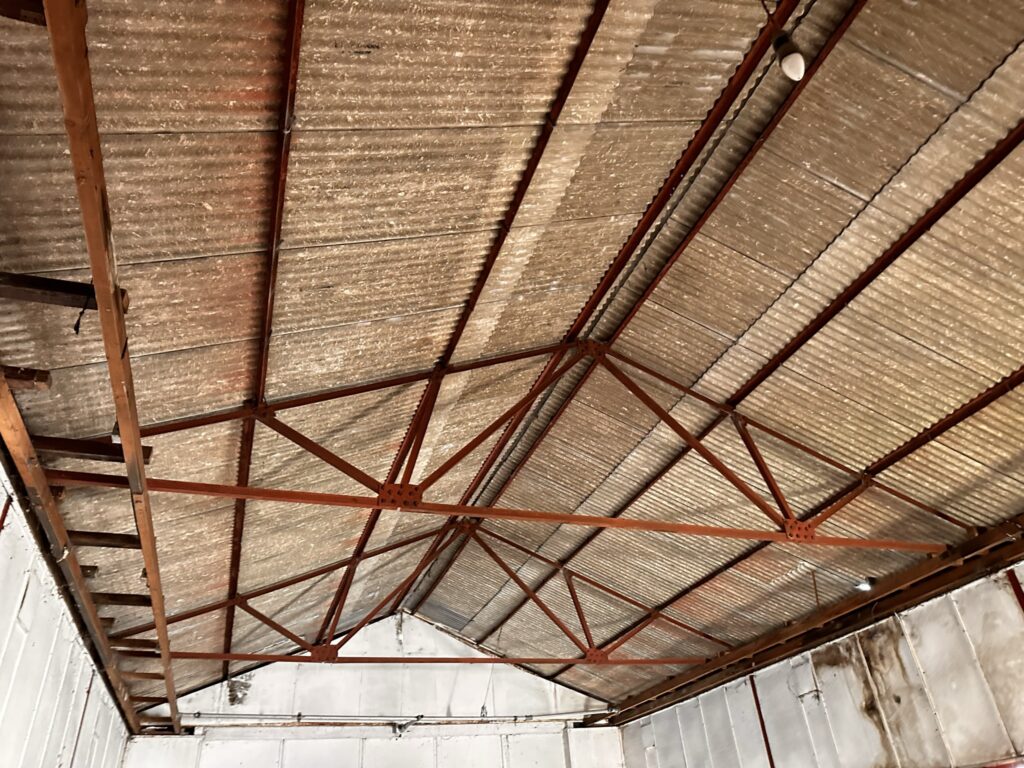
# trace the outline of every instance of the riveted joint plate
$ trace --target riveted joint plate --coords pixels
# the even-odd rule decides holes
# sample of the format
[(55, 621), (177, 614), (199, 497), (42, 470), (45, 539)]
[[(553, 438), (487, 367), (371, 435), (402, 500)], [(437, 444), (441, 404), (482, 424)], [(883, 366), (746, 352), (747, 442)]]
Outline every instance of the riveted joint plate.
[(580, 352), (593, 358), (598, 359), (604, 356), (608, 349), (608, 344), (604, 342), (600, 342), (595, 340), (588, 339), (578, 342), (578, 348)]
[(378, 495), (378, 503), (383, 507), (398, 507), (409, 508), (418, 506), (422, 498), (422, 492), (418, 485), (408, 484), (384, 483)]
[(329, 643), (325, 643), (314, 646), (310, 652), (310, 657), (316, 661), (325, 662), (335, 660), (338, 656), (338, 648)]
[(792, 519), (785, 520), (784, 530), (787, 538), (791, 541), (810, 541), (814, 539), (815, 533), (815, 527), (808, 522)]

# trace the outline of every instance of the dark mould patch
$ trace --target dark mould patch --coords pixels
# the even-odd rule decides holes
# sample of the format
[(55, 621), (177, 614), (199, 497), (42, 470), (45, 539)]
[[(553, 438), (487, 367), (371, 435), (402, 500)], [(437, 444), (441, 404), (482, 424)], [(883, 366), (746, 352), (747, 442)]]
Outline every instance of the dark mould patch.
[(813, 662), (816, 667), (840, 667), (851, 666), (853, 663), (852, 651), (846, 643), (835, 643), (816, 650), (813, 655)]
[(229, 705), (238, 705), (244, 703), (252, 684), (249, 674), (229, 679), (227, 684), (228, 698)]
[(904, 679), (908, 679), (905, 668), (900, 650), (900, 644), (902, 633), (898, 625), (893, 620), (888, 620), (863, 631), (860, 635), (861, 644), (869, 671), (873, 670), (884, 675), (898, 665)]

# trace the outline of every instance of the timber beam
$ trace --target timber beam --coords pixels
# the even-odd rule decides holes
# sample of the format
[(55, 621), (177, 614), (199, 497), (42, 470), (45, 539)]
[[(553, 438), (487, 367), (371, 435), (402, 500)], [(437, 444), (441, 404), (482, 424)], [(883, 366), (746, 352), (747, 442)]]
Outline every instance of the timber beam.
[(11, 391), (45, 391), (50, 389), (52, 382), (50, 371), (23, 367), (9, 366), (2, 366), (2, 373)]
[[(98, 308), (95, 288), (92, 284), (74, 281), (39, 276), (0, 272), (0, 298), (17, 301), (41, 303), (70, 307), (81, 310), (94, 310)], [(129, 303), (126, 290), (119, 289), (119, 300), (123, 312), (127, 311)]]
[(74, 530), (68, 530), (67, 534), (70, 543), (77, 547), (90, 547), (124, 549), (141, 549), (141, 541), (138, 535)]
[(0, 0), (0, 16), (40, 26), (45, 26), (45, 16), (42, 0)]
[[(42, 436), (32, 436), (31, 439), (37, 452), (46, 455), (109, 462), (124, 463), (124, 456), (121, 444), (110, 441)], [(151, 461), (152, 451), (152, 446), (142, 446), (142, 453), (143, 464), (147, 464)]]
[[(92, 276), (91, 294), (98, 312), (107, 366), (136, 527), (138, 531), (160, 652), (160, 659), (171, 719), (175, 732), (181, 731), (177, 707), (152, 511), (147, 486), (125, 320), (127, 294), (118, 286), (110, 215), (93, 91), (86, 33), (87, 11), (85, 2), (68, 0), (43, 0), (48, 33), (63, 113), (86, 245)], [(131, 712), (131, 727), (137, 732), (140, 724)]]

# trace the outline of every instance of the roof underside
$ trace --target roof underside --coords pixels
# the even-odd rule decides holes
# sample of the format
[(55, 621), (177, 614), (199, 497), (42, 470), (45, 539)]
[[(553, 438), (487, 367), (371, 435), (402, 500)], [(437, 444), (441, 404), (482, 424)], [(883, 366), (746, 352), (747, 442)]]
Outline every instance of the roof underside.
[[(1024, 110), (1024, 1), (868, 1), (707, 220), (697, 221), (793, 87), (765, 55), (638, 248), (587, 317), (587, 302), (766, 23), (758, 0), (625, 0), (610, 4), (464, 329), (460, 322), (592, 11), (590, 2), (454, 0), (360, 3), (306, 0), (263, 398), (270, 402), (432, 369), (449, 346), (455, 364), (561, 343), (579, 319), (582, 339), (614, 340), (612, 349), (844, 465), (845, 471), (764, 432), (756, 443), (797, 517), (822, 508), (862, 473), (1007, 376), (1013, 384), (994, 402), (872, 475), (911, 503), (873, 486), (821, 524), (827, 536), (958, 544), (973, 532), (1024, 512), (1024, 398), (1015, 390), (1024, 352), (1024, 150), (1015, 149), (930, 229), (765, 377), (757, 374), (1019, 123)], [(143, 428), (241, 406), (256, 395), (273, 218), (290, 3), (274, 0), (227, 3), (90, 0), (87, 33), (120, 283), (132, 299), (126, 322)], [(617, 649), (634, 658), (710, 657), (851, 598), (858, 580), (893, 575), (928, 556), (917, 552), (825, 547), (490, 519), (479, 525), (630, 598), (575, 583), (595, 645), (612, 643), (656, 608), (675, 621), (651, 620)], [(499, 429), (429, 489), (428, 500), (768, 530), (778, 527), (604, 369), (584, 359), (551, 387), (505, 435)], [(437, 529), (444, 519), (387, 510), (366, 530), (367, 511), (260, 500), (246, 502), (242, 527), (232, 499), (153, 493), (152, 504), (172, 650), (288, 654), (297, 645), (225, 601), (321, 568), (317, 576), (251, 599), (251, 606), (309, 642), (316, 641), (350, 556)], [(46, 29), (0, 19), (0, 269), (88, 282), (90, 274)], [(386, 477), (432, 382), (440, 382), (411, 481), (418, 483), (529, 391), (552, 357), (541, 355), (280, 410), (276, 418), (378, 479)], [(0, 319), (0, 362), (53, 371), (51, 390), (18, 393), (18, 405), (32, 434), (81, 438), (108, 435), (115, 418), (98, 319), (69, 308), (9, 302)], [(503, 656), (561, 658), (580, 652), (474, 539), (458, 539), (405, 593), (404, 605)], [(250, 486), (364, 495), (364, 487), (258, 420), (240, 419), (149, 435), (148, 477), (234, 485), (252, 433)], [(760, 494), (771, 495), (731, 418), (649, 375), (627, 369), (648, 393)], [(434, 540), (426, 538), (358, 563), (336, 629), (349, 628), (410, 575)], [(534, 671), (614, 703), (687, 669), (683, 666), (544, 666)], [(60, 505), (67, 529), (135, 533), (131, 499), (126, 489), (74, 488)], [(580, 637), (583, 633), (569, 589), (551, 565), (491, 536), (484, 539)], [(146, 591), (138, 550), (80, 548), (79, 560), (100, 566), (90, 586), (101, 593)], [(789, 19), (795, 39), (812, 59), (853, 5), (847, 0), (806, 0)], [(223, 678), (220, 660), (174, 660), (175, 687), (190, 690)], [(104, 606), (116, 633), (148, 623), (144, 607)], [(111, 465), (51, 458), (50, 467), (108, 473)], [(648, 296), (644, 291), (684, 240), (687, 245)], [(161, 682), (136, 681), (136, 695), (162, 696)], [(123, 669), (149, 669), (153, 660), (127, 657)]]

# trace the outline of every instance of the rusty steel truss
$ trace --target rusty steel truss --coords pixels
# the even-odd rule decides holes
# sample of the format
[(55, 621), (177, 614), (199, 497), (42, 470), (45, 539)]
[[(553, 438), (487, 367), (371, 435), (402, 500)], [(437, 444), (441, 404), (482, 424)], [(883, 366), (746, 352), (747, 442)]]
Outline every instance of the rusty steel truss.
[[(1024, 382), (1024, 367), (869, 467), (855, 469), (740, 411), (743, 401), (990, 173), (1024, 138), (1024, 121), (1018, 125), (774, 357), (724, 402), (719, 402), (616, 349), (621, 334), (712, 215), (867, 2), (856, 0), (734, 169), (707, 208), (611, 334), (601, 340), (588, 339), (585, 332), (664, 213), (680, 183), (692, 173), (770, 53), (772, 39), (796, 11), (798, 0), (781, 0), (560, 343), (454, 364), (452, 358), (500, 253), (606, 12), (607, 0), (595, 2), (504, 217), (438, 363), (426, 370), (273, 400), (265, 397), (304, 8), (304, 0), (291, 0), (282, 59), (284, 65), (259, 346), (251, 400), (234, 408), (143, 427), (138, 423), (124, 321), (127, 299), (117, 283), (110, 237), (110, 222), (85, 40), (85, 4), (68, 0), (45, 0), (45, 16), (63, 105), (94, 287), (10, 284), (20, 300), (94, 292), (93, 307), (99, 314), (117, 414), (120, 450), (29, 435), (11, 390), (48, 387), (48, 372), (5, 368), (0, 379), (0, 431), (82, 614), (115, 694), (134, 733), (148, 726), (181, 732), (171, 661), (177, 659), (220, 661), (226, 678), (233, 663), (498, 663), (559, 666), (552, 679), (573, 665), (682, 666), (687, 670), (620, 703), (613, 722), (626, 722), (726, 679), (730, 674), (781, 657), (886, 610), (1021, 556), (1021, 519), (1011, 520), (994, 531), (980, 531), (937, 508), (880, 481), (877, 475)], [(573, 568), (569, 562), (603, 530), (607, 529), (744, 540), (756, 545), (739, 559), (769, 544), (902, 550), (927, 556), (911, 569), (887, 578), (872, 595), (855, 597), (770, 636), (738, 649), (665, 611), (684, 595), (710, 581), (714, 573), (658, 606), (649, 606)], [(609, 517), (499, 506), (501, 495), (594, 371), (602, 368), (680, 440), (676, 457)], [(523, 605), (534, 605), (579, 652), (572, 657), (372, 657), (343, 655), (343, 650), (364, 627), (402, 607), (415, 592), (414, 611), (428, 598), (471, 542), (523, 593), (522, 601), (482, 636), (482, 645)], [(235, 503), (227, 599), (173, 615), (165, 614), (149, 497), (152, 492), (231, 498)], [(92, 594), (75, 553), (76, 533), (65, 529), (54, 488), (107, 486), (130, 491), (138, 535), (107, 540), (107, 545), (142, 549), (153, 620), (111, 633), (96, 609), (104, 601), (141, 598)], [(249, 499), (364, 510), (366, 517), (360, 537), (346, 558), (242, 593), (238, 578)], [(289, 409), (416, 382), (424, 384), (422, 397), (386, 476), (379, 479), (285, 423), (278, 414)], [(411, 482), (444, 377), (529, 358), (548, 359), (543, 371), (526, 393), (418, 483)], [(763, 519), (763, 527), (743, 528), (704, 525), (670, 513), (658, 520), (628, 516), (629, 507), (690, 452), (700, 457)], [(240, 422), (242, 440), (235, 486), (146, 477), (143, 438), (230, 421)], [(261, 423), (366, 488), (364, 495), (323, 493), (249, 485), (256, 422)], [(827, 521), (868, 490), (896, 498), (958, 530), (957, 541), (918, 541), (830, 536), (821, 531)], [(800, 512), (786, 498), (758, 441), (764, 434), (849, 477), (849, 484), (817, 509)], [(331, 573), (339, 579), (314, 639), (306, 639), (253, 606), (254, 599)], [(415, 567), (350, 627), (339, 629), (357, 567), (382, 555), (427, 544)], [(488, 505), (474, 502), (539, 400), (572, 372), (578, 380)], [(488, 519), (588, 527), (593, 532), (566, 558), (552, 560), (485, 526)], [(622, 655), (622, 648), (654, 624), (673, 632), (699, 637), (718, 649), (707, 656), (650, 658)], [(642, 617), (608, 640), (597, 642), (577, 591), (579, 583), (639, 612)], [(167, 626), (220, 610), (226, 618), (222, 652), (200, 653), (171, 648)], [(233, 653), (234, 619), (240, 609), (295, 646), (299, 654)], [(697, 435), (688, 430), (640, 384), (638, 375), (651, 378), (715, 412), (711, 423)], [(384, 510), (444, 518), (436, 528), (380, 547), (368, 548), (378, 520)], [(428, 491), (467, 457), (497, 435), (497, 440), (457, 503), (434, 500)], [(38, 454), (57, 450), (124, 463), (123, 475), (45, 470)], [(730, 465), (704, 443), (718, 426), (734, 429), (758, 474)], [(561, 616), (540, 595), (543, 585), (561, 577), (573, 605), (572, 616)], [(550, 570), (538, 583), (529, 584), (501, 552), (502, 548), (539, 562)], [(134, 679), (163, 680), (167, 697), (132, 697), (127, 682)], [(159, 660), (161, 672), (122, 672), (116, 663), (119, 656)], [(167, 722), (141, 721), (137, 710), (160, 700), (170, 704)]]

